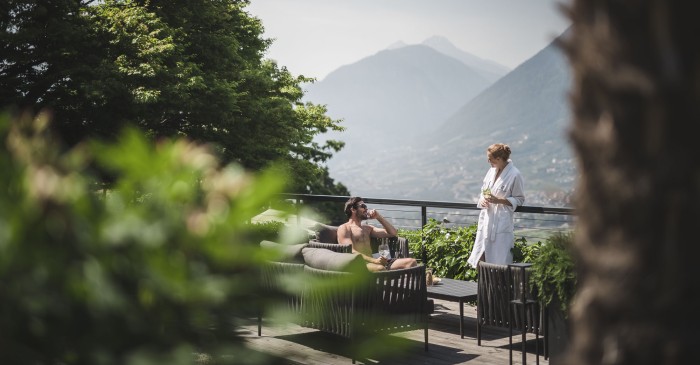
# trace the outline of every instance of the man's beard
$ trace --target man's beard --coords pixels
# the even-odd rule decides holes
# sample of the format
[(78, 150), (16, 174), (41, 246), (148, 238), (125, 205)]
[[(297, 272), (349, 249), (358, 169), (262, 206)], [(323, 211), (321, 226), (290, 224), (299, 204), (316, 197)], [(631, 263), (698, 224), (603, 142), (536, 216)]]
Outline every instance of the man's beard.
[(359, 216), (360, 220), (368, 220), (369, 218), (369, 212), (361, 213), (358, 212), (357, 215)]

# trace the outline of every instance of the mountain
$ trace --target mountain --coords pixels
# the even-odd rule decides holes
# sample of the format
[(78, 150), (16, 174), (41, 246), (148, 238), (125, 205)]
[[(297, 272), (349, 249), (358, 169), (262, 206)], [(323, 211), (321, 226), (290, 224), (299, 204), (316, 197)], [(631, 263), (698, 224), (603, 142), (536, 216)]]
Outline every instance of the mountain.
[(398, 41), (389, 45), (389, 46), (385, 48), (389, 50), (394, 49), (402, 48), (409, 45), (402, 41)]
[(576, 172), (566, 133), (571, 117), (567, 97), (571, 82), (569, 66), (561, 50), (553, 42), (461, 107), (433, 132), (423, 134), (420, 138), (406, 141), (380, 156), (340, 167), (329, 167), (333, 178), (342, 182), (356, 195), (414, 199), (475, 202), (483, 176), (488, 168), (485, 149), (492, 143), (501, 142), (509, 144), (513, 151), (512, 159), (525, 177), (528, 205), (561, 205), (573, 188)]
[(444, 54), (459, 60), (468, 66), (474, 69), (488, 80), (494, 82), (512, 70), (493, 61), (484, 59), (462, 50), (454, 46), (449, 40), (444, 37), (438, 36), (434, 36), (425, 40), (422, 44), (430, 47)]
[(336, 155), (331, 163), (338, 165), (367, 153), (380, 153), (391, 146), (432, 131), (462, 105), (492, 84), (478, 73), (458, 60), (423, 45), (411, 45), (393, 49), (388, 49), (349, 65), (344, 66), (332, 72), (322, 81), (306, 86), (305, 100), (327, 105), (329, 117), (342, 120), (347, 130), (341, 133), (329, 133), (325, 138), (340, 139), (346, 142), (346, 148)]

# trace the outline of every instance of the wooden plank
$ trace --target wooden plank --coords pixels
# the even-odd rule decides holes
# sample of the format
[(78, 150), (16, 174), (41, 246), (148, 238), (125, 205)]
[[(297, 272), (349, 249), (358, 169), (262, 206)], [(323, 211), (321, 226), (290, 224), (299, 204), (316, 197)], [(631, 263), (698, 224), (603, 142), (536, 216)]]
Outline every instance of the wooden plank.
[[(476, 346), (476, 306), (465, 305), (465, 338), (461, 340), (459, 332), (459, 303), (435, 299), (436, 307), (435, 312), (431, 315), (429, 325), (429, 351), (425, 352), (423, 346), (423, 330), (416, 330), (396, 334), (398, 346), (393, 354), (371, 356), (364, 359), (356, 359), (356, 364), (397, 364), (416, 365), (420, 364), (451, 365), (459, 364), (478, 365), (501, 365), (509, 363), (509, 345), (508, 330), (491, 327), (483, 327), (482, 346)], [(275, 326), (265, 321), (263, 324), (262, 337), (257, 337), (257, 327), (255, 323), (245, 326), (242, 333), (248, 346), (259, 351), (285, 358), (289, 364), (303, 364), (346, 365), (351, 364), (351, 354), (343, 347), (348, 343), (348, 339), (292, 324)], [(521, 364), (521, 333), (515, 332), (513, 338), (513, 364)], [(535, 336), (527, 333), (527, 364), (535, 364)], [(538, 362), (543, 365), (549, 365), (541, 354)], [(543, 339), (540, 335), (540, 353), (543, 349)]]

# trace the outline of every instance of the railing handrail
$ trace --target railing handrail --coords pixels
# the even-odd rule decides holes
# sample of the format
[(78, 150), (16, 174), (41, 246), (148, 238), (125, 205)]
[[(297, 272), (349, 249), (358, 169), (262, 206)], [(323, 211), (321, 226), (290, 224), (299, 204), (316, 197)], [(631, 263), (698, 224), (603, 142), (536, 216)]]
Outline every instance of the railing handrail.
[[(414, 200), (404, 199), (392, 199), (363, 197), (363, 201), (374, 204), (408, 206), (415, 206), (421, 208), (421, 218), (422, 228), (427, 224), (427, 208), (446, 208), (476, 210), (480, 210), (475, 203), (463, 203), (439, 201)], [(289, 193), (283, 193), (279, 195), (283, 199), (293, 199), (300, 200), (304, 203), (311, 202), (338, 202), (342, 203), (346, 202), (349, 198), (348, 196), (324, 195), (303, 194)], [(523, 213), (550, 214), (567, 215), (571, 216), (575, 214), (573, 209), (568, 208), (522, 206), (516, 209), (516, 212)], [(421, 255), (423, 262), (427, 262), (427, 252), (425, 246), (425, 237), (421, 241)]]
[[(464, 203), (440, 201), (415, 200), (403, 199), (393, 199), (362, 197), (365, 202), (376, 204), (410, 206), (441, 208), (468, 209), (469, 210), (480, 210), (475, 203)], [(288, 193), (282, 193), (280, 197), (288, 199), (300, 199), (306, 201), (324, 201), (346, 202), (350, 196), (323, 195)], [(515, 212), (524, 213), (552, 214), (565, 215), (575, 215), (574, 209), (570, 208), (544, 207), (534, 206), (519, 206)]]

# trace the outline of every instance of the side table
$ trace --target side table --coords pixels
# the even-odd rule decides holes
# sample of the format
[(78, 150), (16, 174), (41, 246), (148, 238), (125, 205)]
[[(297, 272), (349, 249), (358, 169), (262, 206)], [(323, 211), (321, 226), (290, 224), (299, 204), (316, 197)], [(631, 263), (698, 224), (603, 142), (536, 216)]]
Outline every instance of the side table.
[(464, 302), (470, 300), (474, 300), (477, 298), (478, 286), (476, 282), (475, 282), (445, 278), (441, 278), (440, 283), (427, 287), (427, 297), (430, 298), (459, 302), (460, 324), (460, 334), (461, 338), (464, 338)]

